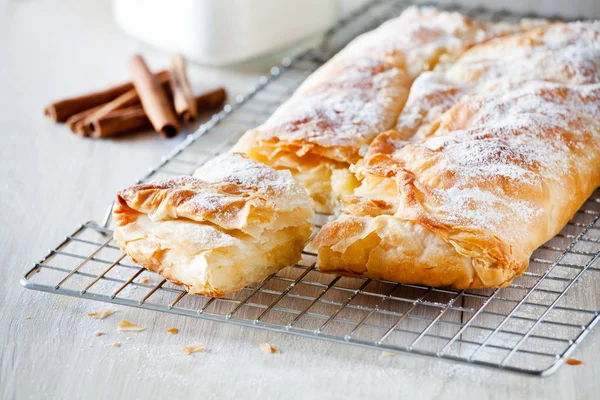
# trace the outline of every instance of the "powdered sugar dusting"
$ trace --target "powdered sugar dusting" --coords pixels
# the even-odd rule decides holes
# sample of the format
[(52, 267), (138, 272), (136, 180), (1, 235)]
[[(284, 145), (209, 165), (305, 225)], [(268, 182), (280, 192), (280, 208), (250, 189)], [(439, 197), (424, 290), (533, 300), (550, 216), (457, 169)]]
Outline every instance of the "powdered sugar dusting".
[(280, 136), (281, 132), (285, 132), (285, 140), (293, 142), (303, 140), (317, 143), (323, 146), (350, 145), (357, 143), (365, 143), (378, 133), (391, 127), (400, 111), (401, 99), (403, 95), (403, 89), (397, 85), (389, 85), (385, 82), (399, 78), (400, 72), (395, 68), (382, 73), (377, 82), (373, 81), (374, 88), (346, 88), (342, 90), (331, 90), (327, 88), (301, 97), (293, 98), (276, 112), (262, 128), (264, 133), (263, 137), (268, 137), (269, 133)]
[(402, 138), (407, 139), (414, 135), (421, 126), (437, 119), (445, 112), (452, 107), (463, 94), (463, 90), (455, 83), (447, 82), (442, 74), (428, 71), (420, 75), (413, 83), (407, 103), (403, 111), (399, 117), (396, 128)]
[[(427, 134), (429, 125), (441, 115), (467, 96), (488, 93), (492, 91), (512, 91), (518, 86), (541, 81), (559, 83), (566, 85), (579, 85), (597, 83), (600, 69), (600, 22), (587, 23), (555, 24), (544, 30), (537, 30), (521, 35), (491, 41), (482, 46), (477, 46), (468, 51), (455, 62), (449, 64), (442, 62), (438, 67), (436, 72), (425, 73), (419, 76), (413, 84), (407, 104), (400, 117), (396, 128), (405, 138), (414, 135), (413, 143), (422, 140), (422, 133)], [(555, 109), (540, 113), (541, 119), (557, 114)], [(588, 107), (590, 112), (598, 112), (581, 101), (580, 107)], [(553, 105), (547, 102), (546, 107)]]
[[(600, 143), (600, 137), (597, 131), (585, 133), (580, 124), (588, 114), (585, 107), (579, 107), (581, 100), (580, 93), (574, 88), (565, 88), (559, 84), (544, 82), (531, 82), (514, 89), (471, 98), (462, 102), (463, 107), (473, 110), (469, 120), (455, 130), (446, 131), (445, 121), (450, 129), (454, 128), (455, 120), (442, 121), (440, 131), (420, 145), (441, 155), (437, 167), (441, 171), (452, 174), (452, 187), (438, 190), (444, 199), (443, 205), (439, 210), (449, 222), (456, 222), (458, 218), (480, 228), (487, 228), (505, 223), (502, 216), (512, 215), (520, 222), (529, 222), (543, 211), (532, 201), (520, 199), (522, 193), (537, 191), (541, 194), (544, 187), (560, 186), (559, 180), (575, 168), (573, 151), (584, 150), (585, 135), (596, 135), (589, 152), (598, 152)], [(596, 108), (596, 117), (600, 106), (600, 86), (596, 86), (596, 100), (591, 102)], [(542, 93), (555, 93), (554, 99), (545, 98)], [(557, 91), (567, 95), (567, 99), (558, 99)], [(489, 188), (489, 181), (497, 183)], [(505, 204), (510, 204), (510, 209), (505, 209)]]
[(346, 162), (358, 161), (361, 146), (368, 145), (377, 134), (393, 127), (406, 100), (409, 87), (416, 76), (434, 66), (441, 54), (462, 52), (471, 43), (485, 39), (484, 27), (458, 13), (444, 12), (428, 7), (410, 7), (398, 18), (388, 21), (379, 28), (357, 38), (329, 62), (305, 81), (290, 100), (277, 110), (269, 120), (258, 129), (260, 140), (278, 140), (287, 143), (311, 143), (327, 149), (326, 157)]
[(496, 41), (484, 46), (478, 46), (469, 51), (447, 70), (446, 79), (450, 82), (463, 82), (484, 90), (500, 81), (526, 81), (531, 79), (574, 84), (596, 83), (600, 66), (600, 22), (556, 24), (547, 29)]
[(258, 208), (266, 208), (275, 220), (274, 223), (283, 225), (297, 223), (297, 221), (289, 221), (284, 219), (280, 213), (277, 218), (273, 214), (297, 210), (305, 210), (309, 219), (312, 215), (313, 203), (305, 189), (300, 186), (292, 177), (291, 173), (286, 170), (276, 170), (259, 162), (249, 159), (246, 155), (238, 153), (225, 153), (214, 158), (195, 171), (193, 178), (209, 184), (190, 199), (190, 207), (196, 215), (198, 210), (207, 210), (211, 215), (212, 221), (225, 228), (241, 228), (251, 234), (256, 234), (261, 231), (260, 224), (264, 222), (265, 216), (257, 219), (257, 227), (247, 221), (254, 218)]
[[(195, 171), (193, 177), (207, 183), (226, 183), (239, 185), (242, 190), (251, 190), (253, 195), (262, 196), (273, 202), (273, 206), (282, 210), (299, 207), (311, 207), (312, 203), (306, 192), (292, 177), (291, 173), (286, 170), (277, 170), (255, 161), (240, 153), (228, 153), (217, 156)], [(235, 201), (235, 196), (211, 195), (202, 194), (199, 199), (202, 203), (202, 207), (215, 210), (221, 210), (225, 211), (224, 202)]]
[(433, 196), (423, 205), (439, 222), (507, 233), (515, 241), (524, 230), (511, 229), (521, 224), (548, 223), (537, 218), (546, 215), (549, 196), (563, 197), (568, 195), (564, 188), (567, 179), (585, 179), (595, 167), (581, 166), (582, 158), (598, 159), (600, 155), (600, 133), (596, 127), (600, 116), (600, 23), (556, 24), (546, 29), (489, 43), (469, 51), (453, 65), (435, 72), (424, 73), (414, 83), (405, 109), (399, 118), (398, 133), (386, 141), (397, 148), (392, 156), (403, 168), (413, 172), (419, 181), (428, 186)]
[[(160, 181), (135, 186), (122, 191), (119, 195), (130, 207), (148, 216), (151, 221), (175, 221), (180, 218), (201, 222), (209, 222), (225, 229), (239, 229), (252, 235), (260, 233), (268, 221), (274, 226), (291, 226), (312, 216), (312, 201), (305, 190), (292, 177), (290, 171), (278, 171), (261, 163), (251, 160), (245, 155), (237, 153), (228, 153), (216, 157), (195, 172), (194, 177), (186, 176), (175, 177)], [(200, 232), (202, 235), (216, 233), (209, 230)]]
[[(426, 141), (423, 145), (428, 148), (435, 151), (443, 151), (447, 163), (446, 168), (455, 172), (467, 181), (471, 181), (475, 178), (491, 179), (499, 176), (516, 180), (525, 180), (531, 184), (535, 183), (536, 175), (527, 169), (526, 165), (534, 165), (536, 149), (546, 149), (542, 147), (529, 146), (526, 142), (518, 143), (518, 140), (512, 141), (493, 139), (480, 139), (466, 138), (462, 131), (447, 136), (435, 137)], [(508, 160), (520, 158), (524, 165), (514, 164)], [(524, 149), (527, 154), (522, 154)], [(525, 150), (526, 146), (530, 149)]]
[[(591, 101), (584, 105), (580, 92), (557, 84), (533, 81), (514, 88), (505, 87), (497, 93), (473, 97), (460, 103), (473, 112), (467, 126), (457, 130), (449, 131), (454, 123), (448, 118), (444, 121), (451, 125), (447, 127), (442, 124), (442, 129), (433, 136), (425, 140), (422, 145), (433, 151), (442, 151), (461, 175), (469, 179), (479, 176), (486, 179), (501, 176), (508, 178), (525, 180), (529, 184), (535, 184), (539, 177), (539, 172), (558, 171), (566, 171), (570, 166), (569, 158), (570, 146), (578, 145), (571, 132), (577, 132), (582, 119), (586, 116), (600, 116), (597, 101)], [(544, 98), (544, 94), (549, 94), (559, 92), (569, 95), (566, 99), (553, 101)]]
[[(489, 191), (485, 191), (477, 188), (469, 188), (461, 189), (454, 187), (442, 192), (444, 197), (444, 202), (439, 211), (447, 215), (446, 221), (457, 224), (461, 224), (467, 222), (477, 227), (487, 227), (501, 224), (506, 217), (507, 208), (506, 197), (496, 195)], [(510, 206), (510, 212), (514, 213), (522, 220), (526, 220), (542, 212), (529, 201), (511, 201)]]
[(403, 64), (409, 74), (413, 79), (424, 71), (430, 69), (437, 60), (438, 55), (447, 54), (455, 55), (460, 53), (471, 44), (482, 41), (489, 36), (484, 26), (457, 12), (444, 12), (432, 7), (417, 7), (413, 6), (405, 10), (398, 18), (390, 20), (385, 23), (376, 30), (365, 34), (355, 40), (354, 49), (350, 46), (341, 53), (349, 52), (350, 50), (383, 54), (390, 59)]
[(237, 153), (224, 153), (212, 159), (194, 172), (193, 177), (208, 183), (215, 183), (224, 182), (236, 184), (248, 188), (255, 188), (259, 190), (279, 189), (286, 190), (295, 186), (293, 180), (289, 171), (277, 171), (263, 164), (250, 159), (244, 155)]

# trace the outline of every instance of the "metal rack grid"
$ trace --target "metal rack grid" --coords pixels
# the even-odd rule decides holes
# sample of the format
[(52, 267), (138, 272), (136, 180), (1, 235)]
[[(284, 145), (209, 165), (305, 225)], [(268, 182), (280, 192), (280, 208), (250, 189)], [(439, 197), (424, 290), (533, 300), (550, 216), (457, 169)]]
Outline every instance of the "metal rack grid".
[[(600, 298), (596, 295), (600, 286), (600, 191), (596, 191), (558, 236), (535, 251), (528, 270), (508, 288), (492, 290), (458, 290), (343, 277), (319, 273), (314, 266), (315, 254), (304, 252), (302, 261), (223, 299), (187, 295), (184, 290), (134, 264), (113, 242), (109, 211), (103, 224), (89, 222), (82, 225), (25, 274), (21, 282), (26, 288), (207, 319), (234, 323), (394, 352), (412, 353), (539, 375), (549, 374), (560, 366), (600, 319)], [(286, 59), (245, 96), (238, 96), (235, 105), (228, 105), (160, 162), (139, 183), (181, 174), (189, 174), (212, 157), (229, 149), (246, 130), (263, 122), (277, 106), (287, 99), (304, 79), (356, 35), (374, 27), (408, 5), (405, 1), (380, 1), (363, 8), (342, 21), (326, 34), (321, 46), (302, 54), (293, 60)], [(493, 20), (515, 20), (523, 16), (477, 9), (463, 11), (480, 19)], [(322, 225), (328, 216), (317, 215), (316, 226)]]

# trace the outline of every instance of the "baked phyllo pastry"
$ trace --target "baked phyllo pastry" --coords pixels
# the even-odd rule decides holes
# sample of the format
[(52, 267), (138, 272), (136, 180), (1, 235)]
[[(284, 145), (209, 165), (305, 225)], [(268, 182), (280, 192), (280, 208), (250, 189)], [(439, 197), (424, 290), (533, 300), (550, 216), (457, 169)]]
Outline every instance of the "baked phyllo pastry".
[(424, 74), (415, 83), (406, 107), (399, 120), (397, 131), (383, 133), (372, 143), (365, 157), (352, 168), (361, 183), (352, 196), (343, 198), (343, 212), (339, 219), (324, 226), (310, 245), (318, 251), (317, 264), (321, 271), (407, 283), (454, 287), (459, 289), (505, 287), (527, 268), (533, 251), (558, 233), (600, 184), (600, 22), (559, 24), (475, 46), (445, 70)]
[(306, 191), (295, 182), (288, 171), (277, 171), (236, 152), (214, 158), (196, 171), (193, 177), (183, 176), (146, 184), (136, 185), (118, 193), (113, 213), (115, 226), (114, 237), (120, 248), (130, 256), (133, 261), (175, 283), (185, 286), (189, 293), (220, 297), (243, 288), (250, 283), (260, 281), (284, 267), (296, 263), (301, 257), (302, 250), (311, 233), (310, 220), (313, 216), (313, 203)]
[(234, 149), (277, 169), (289, 169), (299, 183), (308, 190), (319, 212), (332, 213), (336, 210), (339, 196), (351, 194), (358, 183), (347, 168), (363, 157), (367, 147), (377, 134), (393, 128), (406, 101), (412, 82), (420, 73), (433, 69), (441, 58), (453, 58), (474, 44), (488, 37), (487, 27), (455, 12), (445, 12), (429, 7), (410, 7), (400, 16), (385, 23), (375, 30), (360, 36), (310, 76), (284, 104), (261, 126), (246, 133)]

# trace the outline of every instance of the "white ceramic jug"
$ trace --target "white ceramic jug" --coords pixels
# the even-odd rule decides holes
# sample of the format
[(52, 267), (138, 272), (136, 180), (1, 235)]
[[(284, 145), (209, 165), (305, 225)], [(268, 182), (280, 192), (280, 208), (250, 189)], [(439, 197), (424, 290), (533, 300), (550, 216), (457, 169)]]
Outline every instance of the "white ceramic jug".
[(180, 52), (188, 58), (204, 64), (218, 65), (237, 62), (255, 57), (284, 48), (314, 34), (324, 31), (335, 23), (338, 9), (336, 0), (114, 0), (114, 14), (117, 22), (122, 29), (131, 35), (143, 41), (170, 52)]

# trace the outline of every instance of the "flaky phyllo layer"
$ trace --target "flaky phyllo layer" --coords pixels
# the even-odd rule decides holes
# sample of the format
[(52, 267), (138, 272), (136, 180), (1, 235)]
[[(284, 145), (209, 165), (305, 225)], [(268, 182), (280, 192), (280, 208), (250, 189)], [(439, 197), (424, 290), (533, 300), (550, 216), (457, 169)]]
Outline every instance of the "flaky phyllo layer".
[(189, 292), (219, 297), (265, 278), (283, 267), (293, 264), (300, 259), (302, 249), (311, 232), (312, 202), (304, 190), (295, 182), (288, 171), (276, 171), (236, 153), (215, 158), (197, 171), (193, 177), (180, 177), (154, 183), (135, 186), (119, 193), (114, 211), (115, 221), (115, 238), (119, 245), (134, 261), (176, 283), (186, 286)]
[[(443, 58), (453, 58), (474, 44), (490, 37), (497, 32), (458, 13), (441, 12), (435, 9), (411, 7), (399, 17), (391, 20), (377, 29), (360, 36), (308, 78), (287, 102), (280, 107), (263, 125), (246, 133), (234, 149), (278, 169), (288, 169), (299, 182), (309, 191), (319, 212), (333, 213), (339, 205), (339, 198), (351, 191), (358, 184), (345, 172), (349, 166), (362, 158), (367, 147), (377, 134), (393, 128), (406, 101), (412, 81), (422, 72), (430, 70)], [(346, 175), (342, 181), (339, 175)]]
[(361, 183), (353, 195), (343, 198), (343, 215), (336, 221), (324, 226), (311, 245), (319, 252), (318, 264), (321, 270), (409, 283), (452, 285), (458, 288), (483, 288), (505, 286), (525, 270), (532, 252), (559, 232), (600, 183), (600, 23), (558, 24), (495, 40), (474, 47), (456, 60), (435, 71), (423, 73), (416, 80), (394, 130), (380, 134), (370, 146), (364, 158), (351, 167)]

